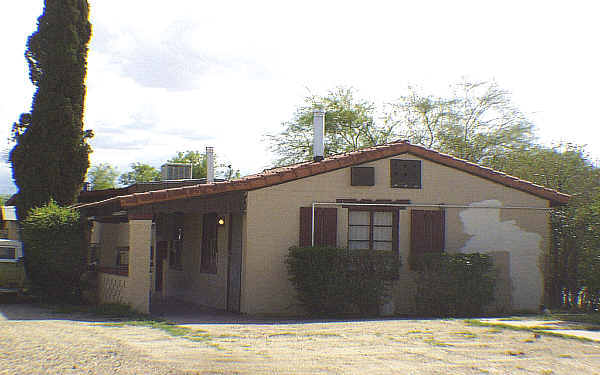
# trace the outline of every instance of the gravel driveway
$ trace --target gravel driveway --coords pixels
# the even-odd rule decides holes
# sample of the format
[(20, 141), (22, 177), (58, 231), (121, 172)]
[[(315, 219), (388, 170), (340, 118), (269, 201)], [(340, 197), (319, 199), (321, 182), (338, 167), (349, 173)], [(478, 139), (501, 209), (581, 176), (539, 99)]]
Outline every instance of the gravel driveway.
[(600, 374), (600, 344), (577, 340), (546, 336), (536, 337), (533, 333), (495, 328), (471, 326), (459, 320), (391, 320), (278, 324), (190, 324), (185, 326), (195, 332), (190, 338), (174, 337), (161, 330), (136, 326), (115, 326), (76, 315), (51, 314), (44, 310), (28, 305), (0, 305), (0, 374), (547, 374)]

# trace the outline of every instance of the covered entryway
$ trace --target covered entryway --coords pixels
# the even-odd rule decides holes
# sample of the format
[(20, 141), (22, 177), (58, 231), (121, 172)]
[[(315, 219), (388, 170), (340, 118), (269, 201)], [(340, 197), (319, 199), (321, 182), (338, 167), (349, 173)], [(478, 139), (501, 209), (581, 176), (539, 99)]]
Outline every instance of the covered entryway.
[(241, 308), (241, 288), (245, 222), (245, 192), (233, 192), (207, 197), (198, 197), (160, 202), (154, 202), (125, 209), (115, 204), (88, 208), (84, 215), (93, 222), (90, 241), (99, 265), (100, 302), (115, 302), (128, 304), (141, 312), (154, 312), (155, 308), (161, 310), (175, 301), (217, 310), (239, 312)]
[(240, 308), (243, 237), (245, 210), (245, 198), (243, 193), (231, 193), (212, 197), (181, 200), (153, 204), (135, 209), (153, 212), (154, 222), (154, 250), (152, 269), (151, 312), (162, 312), (171, 304), (175, 306), (186, 304), (224, 311), (240, 312)]

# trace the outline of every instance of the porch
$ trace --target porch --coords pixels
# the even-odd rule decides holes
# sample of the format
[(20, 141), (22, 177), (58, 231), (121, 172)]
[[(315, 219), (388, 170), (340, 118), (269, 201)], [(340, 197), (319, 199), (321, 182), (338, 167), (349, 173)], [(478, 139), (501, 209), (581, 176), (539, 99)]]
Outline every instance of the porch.
[(99, 271), (99, 301), (103, 303), (124, 303), (141, 312), (148, 313), (160, 312), (165, 306), (175, 301), (226, 311), (237, 312), (241, 310), (242, 267), (243, 239), (245, 235), (245, 193), (230, 193), (206, 198), (194, 198), (166, 202), (152, 203), (125, 211), (117, 207), (100, 207), (86, 212), (86, 216), (92, 223), (90, 237), (90, 251)]

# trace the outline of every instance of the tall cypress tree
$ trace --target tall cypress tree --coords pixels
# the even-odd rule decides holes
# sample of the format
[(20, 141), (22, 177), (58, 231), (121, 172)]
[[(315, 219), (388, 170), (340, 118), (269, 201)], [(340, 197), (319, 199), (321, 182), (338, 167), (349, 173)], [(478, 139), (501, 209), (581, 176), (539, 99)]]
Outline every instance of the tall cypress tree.
[(20, 219), (24, 219), (32, 207), (39, 207), (53, 199), (62, 206), (74, 202), (89, 166), (89, 155), (91, 149), (86, 140), (92, 136), (91, 131), (83, 131), (84, 103), (86, 88), (84, 83), (86, 72), (87, 45), (91, 36), (91, 25), (88, 20), (89, 12), (87, 0), (44, 0), (44, 12), (38, 19), (38, 29), (28, 39), (25, 55), (30, 71), (30, 78), (36, 89), (33, 99), (31, 112), (22, 114), (19, 120), (13, 127), (13, 134), (16, 144), (10, 154), (14, 180), (19, 189), (17, 197), (17, 206)]

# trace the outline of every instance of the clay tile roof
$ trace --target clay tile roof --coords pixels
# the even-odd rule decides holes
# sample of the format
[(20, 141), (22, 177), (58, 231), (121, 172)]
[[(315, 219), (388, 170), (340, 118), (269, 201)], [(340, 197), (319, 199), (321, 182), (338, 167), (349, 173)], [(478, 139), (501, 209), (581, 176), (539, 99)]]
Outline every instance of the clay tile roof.
[(282, 183), (384, 158), (407, 153), (487, 179), (518, 190), (524, 191), (548, 200), (554, 205), (567, 204), (570, 196), (559, 192), (480, 165), (420, 146), (411, 144), (404, 140), (331, 156), (319, 162), (308, 161), (286, 166), (268, 169), (256, 174), (247, 176), (234, 180), (209, 184), (201, 184), (118, 196), (100, 201), (77, 205), (78, 208), (92, 207), (117, 202), (124, 208), (179, 199), (184, 199), (234, 191), (245, 191), (258, 189)]

